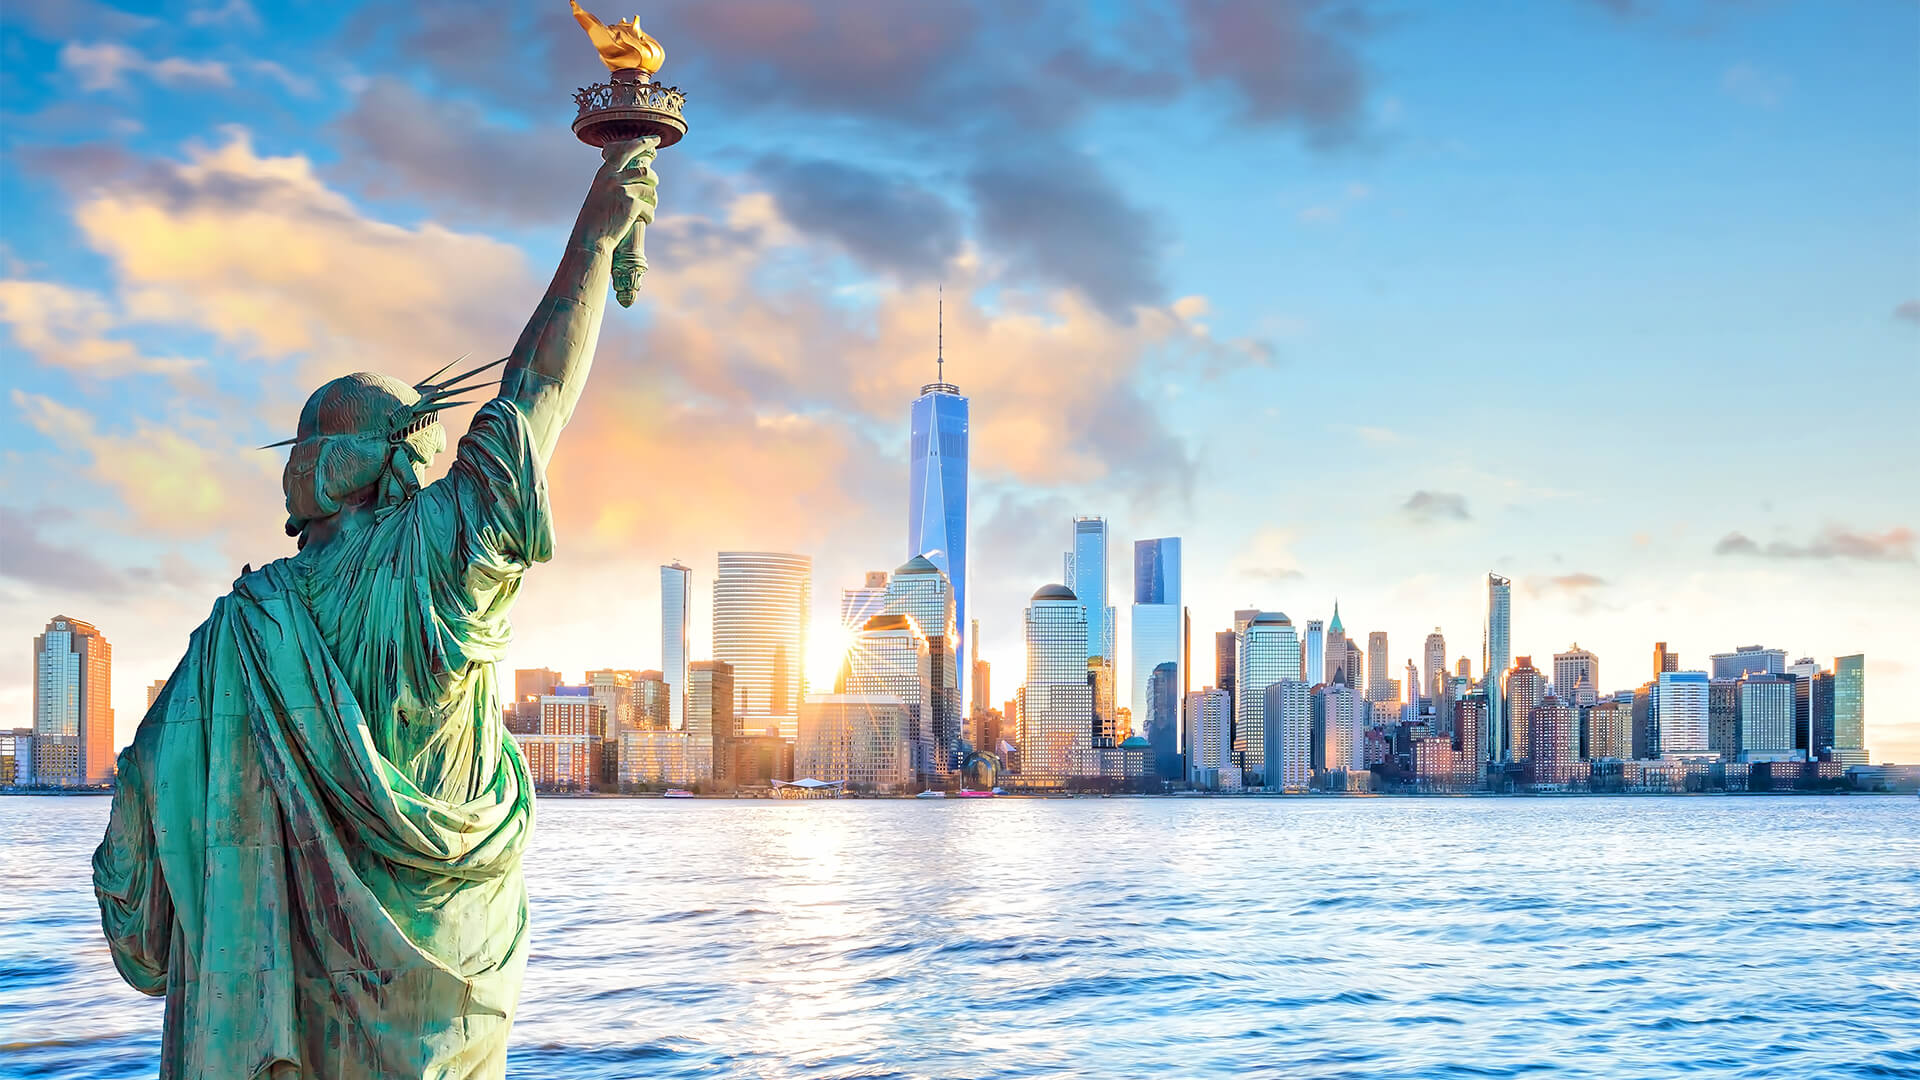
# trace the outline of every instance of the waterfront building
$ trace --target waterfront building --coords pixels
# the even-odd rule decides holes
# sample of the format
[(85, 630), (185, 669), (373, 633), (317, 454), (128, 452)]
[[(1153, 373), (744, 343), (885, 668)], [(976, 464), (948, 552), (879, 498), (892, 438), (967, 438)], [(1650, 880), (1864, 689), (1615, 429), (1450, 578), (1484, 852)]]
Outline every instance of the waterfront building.
[(1137, 540), (1134, 545), (1133, 600), (1131, 611), (1131, 661), (1133, 674), (1130, 707), (1154, 753), (1155, 767), (1170, 779), (1178, 774), (1180, 721), (1179, 708), (1186, 690), (1187, 622), (1183, 599), (1182, 543), (1178, 537)]
[(1511, 580), (1499, 574), (1488, 573), (1488, 611), (1483, 640), (1483, 685), (1488, 697), (1488, 729), (1482, 742), (1489, 761), (1506, 761), (1509, 749), (1505, 728), (1504, 680), (1511, 658)]
[(1107, 520), (1097, 516), (1078, 516), (1072, 519), (1071, 546), (1064, 556), (1065, 582), (1087, 610), (1086, 670), (1093, 680), (1095, 714), (1099, 721), (1097, 736), (1108, 745), (1116, 744), (1120, 736), (1113, 715), (1115, 704), (1115, 610), (1109, 603), (1109, 533)]
[(711, 781), (710, 746), (703, 747), (691, 732), (660, 729), (632, 729), (621, 732), (619, 739), (619, 788), (624, 791), (667, 787), (676, 788), (691, 788)]
[(527, 733), (514, 735), (535, 791), (544, 792), (586, 791), (591, 789), (604, 758), (599, 741), (585, 734), (559, 734)]
[(803, 702), (795, 751), (795, 772), (801, 777), (844, 783), (853, 790), (886, 794), (912, 792), (917, 777), (912, 753), (912, 720), (905, 705), (893, 693), (811, 695)]
[(1731, 684), (1736, 690), (1737, 744), (1733, 749), (1743, 763), (1806, 760), (1805, 752), (1795, 748), (1795, 705), (1794, 680), (1783, 674), (1754, 672), (1735, 680), (1713, 680), (1709, 691)]
[(1468, 657), (1464, 655), (1458, 658), (1456, 669), (1456, 677), (1465, 680), (1471, 681), (1471, 663)]
[(921, 720), (927, 741), (925, 752), (933, 757), (918, 764), (932, 775), (943, 777), (959, 768), (963, 693), (958, 676), (957, 634), (954, 621), (956, 609), (952, 587), (944, 573), (925, 556), (916, 556), (894, 572), (887, 587), (884, 614), (909, 616), (926, 637), (930, 652), (927, 694), (929, 710)]
[(866, 625), (856, 634), (845, 655), (840, 681), (846, 696), (890, 695), (900, 702), (909, 720), (905, 740), (915, 772), (930, 784), (945, 778), (952, 768), (936, 751), (932, 726), (940, 706), (934, 647), (911, 614), (887, 613), (871, 617)]
[[(1739, 679), (1714, 677), (1709, 681), (1708, 696), (1708, 748), (1721, 756), (1721, 760), (1731, 762), (1738, 758), (1741, 750), (1739, 723), (1739, 706), (1740, 686)], [(1787, 688), (1787, 700), (1791, 708), (1793, 679), (1781, 676)], [(1791, 709), (1789, 707), (1789, 747), (1791, 747)]]
[(1290, 791), (1306, 791), (1312, 779), (1312, 726), (1311, 687), (1299, 678), (1288, 677), (1270, 685), (1265, 690), (1262, 710), (1264, 730), (1263, 744), (1266, 755), (1265, 786), (1273, 790)]
[(1367, 674), (1366, 697), (1369, 702), (1396, 701), (1398, 697), (1391, 684), (1391, 674), (1387, 633), (1382, 630), (1369, 633), (1367, 651)]
[(1598, 663), (1596, 655), (1575, 643), (1567, 651), (1554, 654), (1552, 686), (1555, 693), (1566, 702), (1577, 707), (1592, 704), (1598, 697)]
[(1481, 740), (1488, 727), (1488, 700), (1484, 693), (1463, 691), (1454, 699), (1452, 714), (1452, 737), (1455, 754), (1454, 783), (1461, 786), (1478, 787), (1483, 779), (1485, 758)]
[(1177, 663), (1169, 661), (1156, 666), (1148, 682), (1149, 713), (1144, 736), (1152, 750), (1154, 775), (1164, 780), (1177, 780), (1181, 775), (1179, 736), (1181, 732), (1182, 676)]
[(713, 657), (732, 666), (735, 715), (744, 731), (776, 730), (791, 740), (797, 728), (797, 708), (803, 696), (806, 650), (812, 588), (812, 562), (809, 556), (772, 552), (726, 551), (718, 553), (718, 568), (713, 587)]
[(515, 702), (537, 702), (539, 698), (551, 694), (563, 681), (559, 672), (545, 668), (519, 669), (515, 671)]
[(146, 708), (150, 710), (159, 698), (166, 685), (167, 679), (154, 679), (146, 689)]
[(734, 709), (733, 673), (730, 665), (722, 661), (697, 661), (689, 664), (686, 731), (693, 738), (707, 744), (713, 782), (721, 790), (729, 790), (736, 782), (734, 745), (738, 732)]
[(1318, 683), (1324, 679), (1326, 633), (1324, 620), (1308, 619), (1301, 634), (1302, 650), (1302, 670), (1299, 678), (1310, 686)]
[(1835, 657), (1833, 671), (1832, 708), (1832, 738), (1827, 747), (1831, 751), (1828, 759), (1846, 766), (1867, 765), (1869, 761), (1864, 739), (1864, 696), (1865, 666), (1864, 653)]
[(1026, 681), (1018, 694), (1020, 783), (1031, 788), (1062, 788), (1080, 769), (1093, 744), (1093, 693), (1088, 681), (1086, 642), (1088, 609), (1068, 586), (1052, 584), (1036, 590), (1025, 613)]
[(785, 738), (776, 733), (740, 734), (733, 741), (731, 771), (735, 790), (759, 792), (771, 788), (774, 780), (797, 780), (794, 771), (794, 740)]
[(1316, 776), (1335, 770), (1360, 770), (1365, 768), (1365, 722), (1358, 695), (1342, 683), (1322, 684), (1313, 690), (1310, 705), (1310, 765)]
[(1266, 688), (1282, 680), (1296, 677), (1301, 664), (1299, 643), (1291, 620), (1283, 613), (1262, 611), (1249, 619), (1242, 634), (1240, 653), (1236, 666), (1237, 696), (1235, 711), (1234, 764), (1241, 768), (1249, 785), (1267, 783), (1264, 711)]
[[(1831, 760), (1834, 743), (1835, 676), (1833, 672), (1819, 671), (1806, 680), (1796, 680), (1796, 747), (1804, 741), (1809, 758), (1815, 760)], [(1799, 730), (1798, 719), (1803, 694), (1808, 718), (1807, 733)], [(1804, 739), (1799, 738), (1804, 734), (1809, 736)]]
[(1236, 686), (1235, 669), (1238, 654), (1240, 635), (1236, 629), (1215, 632), (1215, 687), (1230, 695), (1234, 694)]
[(1230, 764), (1230, 730), (1232, 710), (1231, 692), (1223, 688), (1206, 688), (1188, 694), (1186, 701), (1186, 756), (1187, 780), (1193, 787), (1205, 790), (1218, 788), (1220, 770)]
[(676, 730), (684, 729), (686, 721), (686, 697), (688, 689), (688, 665), (690, 661), (689, 626), (692, 602), (691, 585), (691, 569), (675, 560), (660, 567), (662, 663), (659, 670), (664, 684), (667, 708), (667, 727)]
[(1713, 654), (1710, 659), (1711, 677), (1716, 680), (1737, 680), (1748, 674), (1759, 673), (1786, 674), (1786, 650), (1765, 648), (1757, 644), (1739, 646), (1732, 652)]
[(968, 715), (971, 722), (965, 737), (977, 749), (990, 751), (998, 738), (989, 738), (982, 734), (981, 720), (990, 712), (998, 712), (990, 707), (991, 687), (990, 663), (979, 658), (979, 620), (974, 618), (966, 635), (971, 661), (969, 667), (969, 698), (971, 705)]
[(1662, 673), (1659, 679), (1659, 752), (1662, 757), (1681, 755), (1703, 755), (1708, 753), (1708, 675), (1701, 671), (1670, 671)]
[(33, 736), (31, 727), (0, 730), (0, 786), (35, 787), (33, 768)]
[(1509, 761), (1524, 762), (1529, 754), (1531, 745), (1528, 725), (1533, 709), (1546, 695), (1545, 679), (1542, 673), (1532, 665), (1530, 656), (1521, 656), (1507, 672), (1502, 697), (1503, 705), (1507, 712), (1505, 725), (1505, 741), (1509, 749)]
[(872, 616), (884, 612), (889, 575), (886, 571), (869, 571), (865, 573), (863, 586), (855, 588), (843, 588), (841, 597), (840, 616), (841, 625), (849, 632), (858, 632)]
[(111, 646), (94, 624), (57, 614), (33, 643), (34, 671), (32, 747), (34, 784), (47, 787), (109, 786), (114, 781), (116, 748), (114, 711), (111, 706)]
[[(1404, 701), (1409, 704), (1417, 705), (1424, 695), (1419, 672), (1413, 660), (1409, 659), (1406, 665), (1406, 677), (1404, 681), (1404, 688), (1406, 695)], [(1397, 692), (1394, 699), (1401, 700)], [(1395, 690), (1399, 689), (1398, 683)]]
[(1679, 658), (1677, 653), (1670, 650), (1666, 642), (1662, 641), (1655, 643), (1653, 651), (1653, 673), (1656, 680), (1661, 674), (1679, 671)]
[(1549, 692), (1529, 711), (1526, 726), (1528, 735), (1527, 776), (1532, 785), (1547, 787), (1564, 787), (1574, 782), (1582, 771), (1578, 748), (1577, 714), (1574, 706)]
[(925, 556), (944, 573), (951, 584), (954, 600), (954, 621), (959, 637), (954, 641), (954, 656), (966, 655), (964, 630), (969, 624), (969, 446), (970, 402), (955, 385), (944, 380), (943, 319), (936, 349), (936, 382), (924, 385), (911, 407), (907, 557)]
[(1660, 707), (1659, 698), (1660, 684), (1656, 681), (1648, 681), (1633, 692), (1630, 728), (1631, 758), (1635, 760), (1649, 760), (1660, 757)]
[(594, 700), (602, 706), (606, 717), (608, 738), (617, 738), (620, 732), (636, 725), (636, 686), (642, 673), (618, 669), (587, 670), (584, 680)]
[[(649, 669), (638, 673), (633, 686), (631, 719), (634, 726), (650, 730), (672, 730), (671, 700), (672, 695), (663, 672)], [(687, 714), (683, 711), (683, 727), (687, 721)]]
[(1429, 697), (1437, 702), (1447, 697), (1446, 646), (1444, 635), (1438, 626), (1425, 639), (1423, 651), (1424, 664), (1421, 681), (1415, 697)]

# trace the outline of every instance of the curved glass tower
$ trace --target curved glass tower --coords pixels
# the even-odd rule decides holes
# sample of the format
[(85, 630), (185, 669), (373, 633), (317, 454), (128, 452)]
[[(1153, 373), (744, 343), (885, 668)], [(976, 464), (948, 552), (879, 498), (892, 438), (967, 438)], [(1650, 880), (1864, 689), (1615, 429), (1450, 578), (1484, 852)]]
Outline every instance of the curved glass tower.
[(951, 656), (965, 656), (964, 640), (967, 618), (968, 456), (969, 401), (954, 384), (938, 381), (925, 385), (911, 406), (910, 483), (908, 514), (908, 558), (923, 556), (946, 575), (952, 586), (955, 637)]

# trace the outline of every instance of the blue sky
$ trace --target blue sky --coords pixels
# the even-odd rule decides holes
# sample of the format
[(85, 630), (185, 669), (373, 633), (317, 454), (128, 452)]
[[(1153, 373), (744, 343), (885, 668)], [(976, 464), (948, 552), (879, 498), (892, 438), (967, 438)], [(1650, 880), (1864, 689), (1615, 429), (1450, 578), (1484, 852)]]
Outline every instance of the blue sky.
[[(1397, 668), (1435, 624), (1478, 666), (1484, 573), (1515, 578), (1515, 653), (1545, 656), (1577, 640), (1600, 654), (1605, 687), (1637, 685), (1655, 639), (1673, 641), (1687, 663), (1752, 640), (1820, 658), (1868, 653), (1870, 743), (1878, 758), (1920, 760), (1920, 540), (1920, 5), (1719, 0), (1447, 4), (1310, 2), (980, 6), (734, 0), (650, 5), (640, 21), (667, 45), (666, 78), (690, 89), (694, 133), (667, 155), (646, 303), (611, 318), (594, 384), (553, 470), (561, 556), (535, 573), (517, 616), (516, 664), (581, 668), (657, 664), (657, 563), (687, 560), (702, 597), (718, 548), (762, 547), (813, 554), (819, 610), (864, 571), (904, 561), (906, 401), (930, 375), (933, 289), (948, 295), (948, 374), (975, 402), (975, 608), (1000, 699), (1018, 683), (1021, 602), (1057, 572), (1072, 513), (1108, 514), (1120, 604), (1134, 536), (1183, 535), (1196, 636), (1248, 604), (1325, 618), (1336, 596), (1351, 630), (1389, 630)], [(421, 375), (462, 350), (497, 356), (532, 305), (595, 160), (566, 133), (571, 90), (600, 71), (562, 4), (286, 5), (210, 0), (140, 9), (88, 2), (10, 5), (0, 24), (0, 338), (8, 387), (0, 402), (0, 636), (23, 642), (57, 611), (98, 622), (114, 643), (121, 733), (238, 566), (284, 555), (275, 457), (249, 449), (285, 434), (305, 393), (329, 376), (364, 366)], [(31, 692), (24, 648), (0, 676), (0, 724), (25, 723)]]

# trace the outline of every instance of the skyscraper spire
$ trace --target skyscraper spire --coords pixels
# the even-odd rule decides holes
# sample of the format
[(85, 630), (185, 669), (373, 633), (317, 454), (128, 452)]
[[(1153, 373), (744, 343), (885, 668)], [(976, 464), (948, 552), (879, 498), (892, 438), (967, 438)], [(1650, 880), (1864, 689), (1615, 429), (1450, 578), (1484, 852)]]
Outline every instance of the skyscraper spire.
[(937, 375), (936, 381), (944, 383), (943, 363), (944, 312), (943, 283), (937, 289), (937, 342), (936, 353)]
[(1336, 600), (1332, 620), (1329, 628), (1331, 632), (1338, 633), (1344, 633), (1344, 628), (1341, 622), (1339, 614), (1338, 601)]

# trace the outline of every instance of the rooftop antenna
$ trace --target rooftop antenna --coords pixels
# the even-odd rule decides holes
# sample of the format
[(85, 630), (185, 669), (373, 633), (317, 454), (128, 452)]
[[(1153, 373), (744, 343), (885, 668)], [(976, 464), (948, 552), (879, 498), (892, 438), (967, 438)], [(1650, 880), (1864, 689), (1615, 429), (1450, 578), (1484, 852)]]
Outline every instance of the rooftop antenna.
[(937, 374), (937, 382), (944, 382), (944, 359), (943, 354), (944, 320), (943, 314), (944, 308), (943, 291), (944, 287), (942, 282), (937, 288), (937, 347), (936, 352)]

